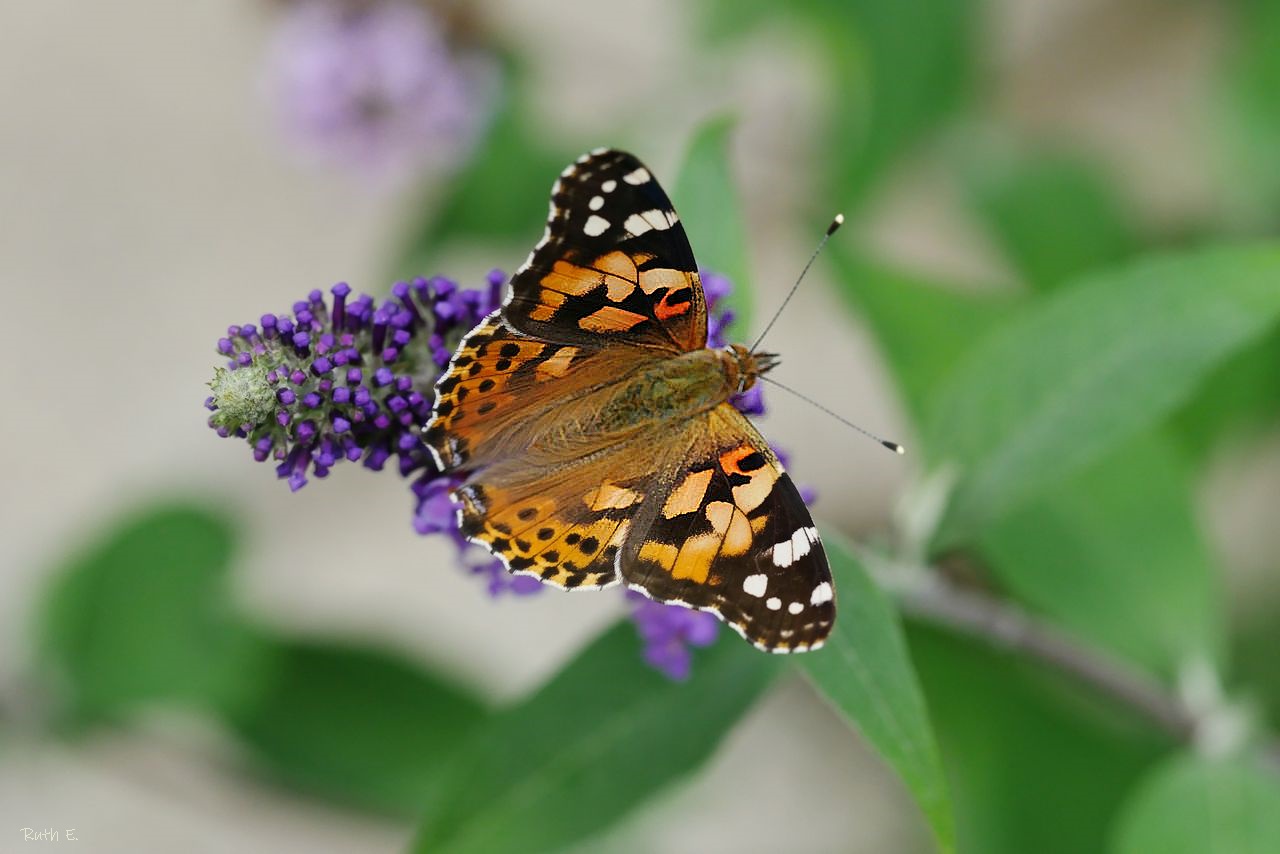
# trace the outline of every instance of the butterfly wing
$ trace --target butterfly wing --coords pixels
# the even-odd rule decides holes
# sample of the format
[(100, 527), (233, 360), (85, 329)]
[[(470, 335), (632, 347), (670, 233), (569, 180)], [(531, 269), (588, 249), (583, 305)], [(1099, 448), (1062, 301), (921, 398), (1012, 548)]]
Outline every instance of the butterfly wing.
[(658, 351), (642, 348), (599, 348), (578, 344), (553, 343), (527, 335), (507, 326), (498, 312), (488, 317), (463, 338), (450, 363), (437, 382), (432, 416), (424, 430), (424, 440), (442, 471), (477, 468), (514, 457), (521, 457), (538, 445), (564, 414), (567, 403), (585, 404), (591, 393), (618, 381), (662, 356)]
[(647, 489), (663, 500), (648, 502), (631, 526), (619, 566), (626, 584), (655, 600), (713, 612), (759, 648), (779, 653), (820, 648), (835, 618), (834, 590), (826, 555), (811, 517), (796, 488), (765, 441), (745, 417), (726, 403), (694, 423), (685, 457), (662, 474), (662, 486)]
[(545, 233), (511, 281), (511, 295), (501, 313), (509, 327), (541, 340), (595, 347), (622, 345), (676, 352), (695, 350), (706, 345), (706, 303), (689, 241), (668, 197), (646, 167), (633, 154), (601, 148), (570, 164), (553, 186), (549, 218)]

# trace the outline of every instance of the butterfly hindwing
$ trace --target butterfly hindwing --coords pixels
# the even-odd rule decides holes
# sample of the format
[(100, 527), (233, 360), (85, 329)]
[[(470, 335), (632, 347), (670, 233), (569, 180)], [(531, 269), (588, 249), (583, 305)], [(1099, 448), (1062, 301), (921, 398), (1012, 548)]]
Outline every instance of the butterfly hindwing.
[(530, 461), (498, 463), (475, 473), (455, 492), (462, 509), (459, 516), (462, 533), (500, 557), (511, 572), (538, 576), (546, 583), (570, 589), (602, 588), (617, 583), (617, 555), (628, 537), (637, 511), (655, 487), (650, 460), (636, 452), (641, 450), (634, 441), (567, 465), (540, 465)]
[(834, 621), (834, 595), (828, 563), (816, 528), (798, 491), (763, 438), (737, 410), (724, 403), (697, 424), (696, 440), (679, 466), (663, 475), (662, 504), (651, 506), (644, 523), (636, 522), (622, 564), (625, 583), (654, 599), (714, 612), (759, 648), (780, 652), (820, 648)]
[(706, 306), (689, 240), (667, 196), (647, 168), (635, 157), (622, 151), (599, 149), (571, 164), (554, 184), (546, 233), (511, 281), (512, 294), (502, 312), (511, 328), (547, 340), (596, 346), (626, 345), (678, 352), (700, 349), (706, 342)]

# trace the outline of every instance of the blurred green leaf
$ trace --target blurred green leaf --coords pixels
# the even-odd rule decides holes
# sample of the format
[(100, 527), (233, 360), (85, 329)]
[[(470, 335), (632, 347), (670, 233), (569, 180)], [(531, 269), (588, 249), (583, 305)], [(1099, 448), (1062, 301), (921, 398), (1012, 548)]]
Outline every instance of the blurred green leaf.
[(958, 463), (962, 472), (938, 535), (944, 546), (975, 535), (979, 528), (1047, 489), (1161, 418), (1190, 397), (1206, 376), (1232, 355), (1265, 335), (1280, 315), (1280, 249), (1270, 246), (1217, 249), (1165, 256), (1092, 277), (1040, 303), (980, 344), (950, 378), (926, 432), (926, 443), (937, 460)]
[(251, 749), (254, 761), (288, 784), (360, 805), (405, 815), (417, 815), (440, 781), (440, 769), (464, 736), (488, 717), (487, 709), (462, 690), (391, 654), (320, 642), (277, 642), (259, 694), (230, 717), (229, 723)]
[(1126, 792), (1155, 759), (1171, 746), (1147, 725), (1112, 707), (1092, 703), (1077, 685), (1044, 671), (1043, 667), (942, 630), (908, 622), (907, 634), (941, 748), (956, 815), (960, 851), (981, 854), (1078, 854), (1103, 851), (1109, 828)]
[(1131, 439), (1046, 494), (1018, 508), (991, 526), (982, 536), (978, 546), (990, 570), (1019, 599), (1054, 617), (1064, 628), (1122, 654), (1166, 677), (1175, 676), (1182, 665), (1196, 657), (1221, 661), (1224, 643), (1223, 604), (1208, 549), (1200, 534), (1192, 501), (1193, 473), (1175, 445), (1161, 431)]
[(707, 0), (705, 26), (712, 39), (739, 36), (765, 23), (787, 26), (799, 25), (818, 40), (829, 62), (832, 93), (820, 177), (823, 182), (823, 216), (830, 216), (830, 205), (856, 206), (890, 165), (941, 124), (964, 100), (973, 78), (979, 3), (974, 0), (804, 0), (788, 3), (764, 3), (757, 0)]
[(1280, 333), (1274, 332), (1254, 344), (1247, 347), (1230, 359), (1209, 378), (1192, 400), (1174, 416), (1174, 426), (1183, 447), (1195, 458), (1203, 458), (1223, 439), (1238, 437), (1276, 425), (1280, 420), (1280, 383), (1276, 379), (1277, 367), (1280, 363)]
[(262, 652), (254, 634), (234, 617), (230, 601), (228, 570), (236, 539), (231, 522), (220, 513), (201, 505), (178, 503), (143, 506), (83, 547), (54, 572), (37, 624), (39, 655), (71, 724), (113, 717), (147, 702), (174, 701), (218, 708), (235, 707), (257, 684)]
[[(1280, 611), (1280, 592), (1273, 583), (1257, 589), (1250, 586), (1248, 607), (1239, 609), (1233, 616), (1230, 653), (1232, 684), (1228, 690), (1231, 695), (1240, 695), (1257, 704), (1260, 719), (1273, 731), (1280, 731), (1280, 657), (1275, 653), (1280, 647), (1280, 622), (1274, 618)], [(1274, 571), (1268, 575), (1273, 579), (1280, 579), (1280, 571)]]
[(801, 656), (798, 662), (821, 693), (836, 707), (904, 780), (931, 825), (941, 851), (955, 851), (954, 823), (941, 763), (925, 705), (894, 608), (867, 575), (846, 545), (837, 538), (823, 536), (840, 602), (840, 616), (823, 650)]
[(833, 242), (827, 251), (834, 266), (838, 291), (848, 305), (868, 322), (897, 379), (909, 409), (917, 419), (925, 420), (936, 391), (962, 355), (992, 330), (1007, 321), (1024, 301), (1016, 295), (967, 292), (939, 285), (873, 261), (845, 245)]
[(443, 191), (443, 198), (424, 204), (420, 220), (410, 231), (395, 272), (401, 276), (418, 275), (433, 267), (433, 257), (441, 245), (459, 239), (527, 241), (532, 247), (544, 223), (552, 185), (561, 171), (581, 152), (569, 153), (547, 143), (535, 132), (513, 70), (508, 70), (506, 83), (499, 98), (491, 124), (470, 160)]
[(679, 213), (700, 267), (732, 279), (735, 288), (727, 300), (736, 317), (732, 327), (740, 337), (752, 331), (753, 288), (751, 284), (746, 232), (740, 197), (731, 171), (730, 142), (735, 123), (732, 117), (721, 117), (707, 122), (695, 132), (675, 181), (673, 193), (675, 208)]
[(414, 850), (426, 852), (536, 852), (560, 850), (611, 826), (654, 794), (700, 767), (782, 668), (776, 657), (766, 656), (729, 636), (696, 657), (693, 678), (686, 683), (674, 683), (642, 664), (635, 628), (626, 622), (605, 633), (531, 698), (498, 714), (463, 746), (447, 784), (429, 807)]
[(1274, 155), (1280, 147), (1280, 100), (1275, 96), (1280, 89), (1280, 52), (1275, 49), (1280, 40), (1280, 4), (1270, 0), (1235, 0), (1227, 5), (1232, 16), (1231, 43), (1221, 54), (1227, 59), (1222, 90), (1214, 100), (1220, 120), (1209, 123), (1221, 136), (1224, 150), (1222, 159), (1227, 172), (1222, 183), (1223, 194), (1235, 209), (1229, 211), (1243, 226), (1265, 232), (1272, 231), (1280, 219), (1280, 159)]
[(1132, 256), (1139, 242), (1127, 211), (1113, 183), (1091, 162), (1083, 157), (1055, 151), (1018, 152), (1010, 145), (993, 144), (970, 162), (964, 176), (971, 204), (987, 231), (1021, 277), (1037, 290), (1048, 290), (1077, 275), (1105, 267)]
[[(962, 103), (972, 83), (979, 3), (974, 0), (815, 0), (816, 20), (833, 66), (835, 95), (828, 141), (832, 168), (824, 173), (836, 195), (829, 202), (857, 205), (890, 164), (910, 150)], [(778, 4), (788, 13), (797, 4)]]
[(1242, 759), (1214, 761), (1187, 754), (1161, 765), (1143, 782), (1125, 808), (1117, 829), (1113, 851), (1122, 854), (1268, 854), (1280, 850), (1280, 778), (1274, 769), (1265, 769), (1254, 762)]

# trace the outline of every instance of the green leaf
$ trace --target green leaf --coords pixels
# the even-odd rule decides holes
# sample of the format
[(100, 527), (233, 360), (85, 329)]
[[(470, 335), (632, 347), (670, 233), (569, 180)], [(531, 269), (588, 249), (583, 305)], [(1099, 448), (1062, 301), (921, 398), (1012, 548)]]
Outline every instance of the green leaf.
[(1119, 854), (1268, 854), (1280, 850), (1280, 779), (1275, 772), (1246, 759), (1212, 761), (1198, 756), (1182, 756), (1160, 766), (1143, 783), (1126, 806), (1117, 829), (1113, 851)]
[(1145, 722), (1125, 714), (1123, 710), (1095, 703), (1074, 683), (1045, 671), (1043, 666), (940, 629), (908, 621), (907, 634), (940, 745), (955, 809), (960, 851), (989, 854), (1075, 854), (1104, 851), (1109, 829), (1125, 794), (1158, 757), (1172, 746)]
[[(966, 99), (973, 77), (978, 3), (967, 0), (817, 0), (815, 19), (832, 64), (834, 96), (829, 144), (830, 169), (825, 173), (836, 196), (829, 201), (855, 205), (863, 199), (886, 169), (939, 126)], [(789, 14), (793, 4), (777, 4), (782, 14)]]
[(700, 268), (729, 277), (735, 288), (727, 301), (736, 316), (733, 326), (735, 330), (752, 330), (752, 291), (746, 233), (741, 201), (731, 171), (730, 143), (735, 120), (729, 116), (707, 121), (693, 136), (674, 184), (673, 201), (693, 247)]
[(692, 680), (675, 684), (644, 665), (633, 626), (623, 623), (603, 635), (532, 697), (501, 713), (477, 731), (459, 753), (459, 760), (438, 798), (431, 801), (414, 850), (443, 854), (447, 852), (557, 851), (604, 830), (659, 791), (699, 768), (780, 671), (778, 657), (762, 655), (733, 637), (725, 637), (696, 658)]
[(741, 35), (760, 25), (800, 26), (821, 45), (827, 60), (831, 91), (830, 119), (818, 174), (823, 184), (823, 217), (831, 216), (833, 205), (858, 206), (888, 168), (935, 129), (964, 101), (973, 79), (978, 3), (974, 0), (799, 0), (789, 3), (765, 3), (758, 0), (709, 0), (704, 19), (710, 42)]
[(1204, 458), (1223, 440), (1244, 437), (1276, 425), (1280, 420), (1280, 383), (1276, 382), (1276, 366), (1280, 364), (1280, 332), (1274, 331), (1261, 340), (1245, 348), (1231, 358), (1206, 381), (1197, 395), (1174, 416), (1174, 428), (1184, 448), (1195, 458)]
[(1013, 146), (994, 144), (968, 165), (965, 184), (974, 210), (999, 248), (1024, 280), (1037, 289), (1046, 291), (1082, 273), (1091, 272), (1128, 258), (1139, 245), (1129, 214), (1114, 186), (1094, 163), (1081, 156), (1055, 151), (1017, 151)]
[(46, 673), (51, 674), (69, 722), (80, 723), (115, 717), (147, 702), (174, 701), (218, 708), (233, 706), (255, 687), (262, 654), (254, 634), (233, 616), (229, 594), (228, 571), (236, 540), (231, 522), (217, 511), (196, 504), (174, 503), (143, 506), (97, 536), (57, 570), (43, 602), (37, 627), (39, 653)]
[(941, 851), (955, 851), (955, 830), (942, 766), (924, 702), (895, 611), (840, 539), (823, 536), (839, 596), (840, 615), (823, 650), (799, 656), (798, 662), (821, 693), (849, 720), (905, 782), (930, 824)]
[(420, 221), (412, 228), (396, 268), (398, 275), (418, 275), (432, 267), (433, 257), (444, 243), (459, 240), (526, 240), (531, 246), (545, 221), (550, 190), (558, 174), (580, 152), (568, 153), (546, 143), (535, 131), (523, 103), (515, 69), (508, 69), (507, 78), (485, 138), (479, 143), (468, 164), (452, 179), (441, 200), (424, 203)]
[(949, 379), (926, 432), (926, 443), (939, 460), (958, 464), (961, 474), (939, 534), (942, 546), (973, 537), (981, 527), (1055, 484), (1167, 415), (1187, 399), (1216, 367), (1272, 329), (1280, 312), (1280, 249), (1268, 246), (1217, 249), (1165, 256), (1092, 277), (1041, 302), (977, 347)]
[(231, 716), (229, 723), (250, 748), (254, 762), (285, 782), (319, 794), (394, 813), (416, 816), (439, 780), (440, 770), (464, 735), (484, 722), (489, 711), (464, 691), (392, 655), (383, 652), (316, 642), (280, 642), (271, 651), (271, 665), (255, 698)]
[(1280, 144), (1280, 106), (1275, 95), (1280, 89), (1280, 53), (1274, 48), (1280, 38), (1280, 5), (1270, 0), (1235, 0), (1227, 5), (1232, 21), (1231, 41), (1221, 53), (1226, 59), (1221, 90), (1213, 102), (1218, 109), (1217, 120), (1207, 124), (1220, 135), (1222, 145), (1221, 160), (1225, 173), (1220, 188), (1229, 205), (1228, 213), (1242, 225), (1269, 233), (1280, 220), (1280, 160), (1274, 156)]
[(926, 419), (936, 391), (963, 354), (988, 333), (1009, 320), (1024, 301), (1018, 295), (965, 291), (879, 264), (843, 244), (833, 244), (827, 249), (835, 271), (838, 291), (848, 306), (868, 322), (898, 381), (908, 407), (918, 419)]
[(1181, 666), (1194, 659), (1221, 660), (1224, 645), (1223, 602), (1208, 549), (1200, 533), (1192, 502), (1194, 475), (1175, 443), (1159, 430), (1128, 441), (1048, 493), (1022, 506), (992, 525), (980, 538), (979, 548), (989, 569), (1013, 595), (1050, 615), (1070, 631), (1105, 646), (1166, 677), (1175, 676)]

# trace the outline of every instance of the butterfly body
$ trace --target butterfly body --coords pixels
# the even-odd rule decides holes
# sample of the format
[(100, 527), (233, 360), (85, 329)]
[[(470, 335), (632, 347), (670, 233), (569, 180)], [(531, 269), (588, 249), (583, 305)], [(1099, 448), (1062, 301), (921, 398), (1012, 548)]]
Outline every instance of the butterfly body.
[(781, 653), (820, 647), (834, 620), (834, 596), (825, 554), (807, 510), (771, 448), (730, 401), (776, 364), (776, 357), (739, 346), (707, 348), (706, 305), (693, 255), (671, 204), (648, 170), (628, 153), (599, 149), (570, 166), (555, 184), (547, 232), (515, 276), (505, 305), (465, 336), (436, 387), (435, 406), (424, 435), (440, 469), (465, 475), (455, 494), (462, 533), (502, 558), (509, 569), (567, 589), (594, 589), (622, 583), (660, 601), (714, 612), (760, 648)]

